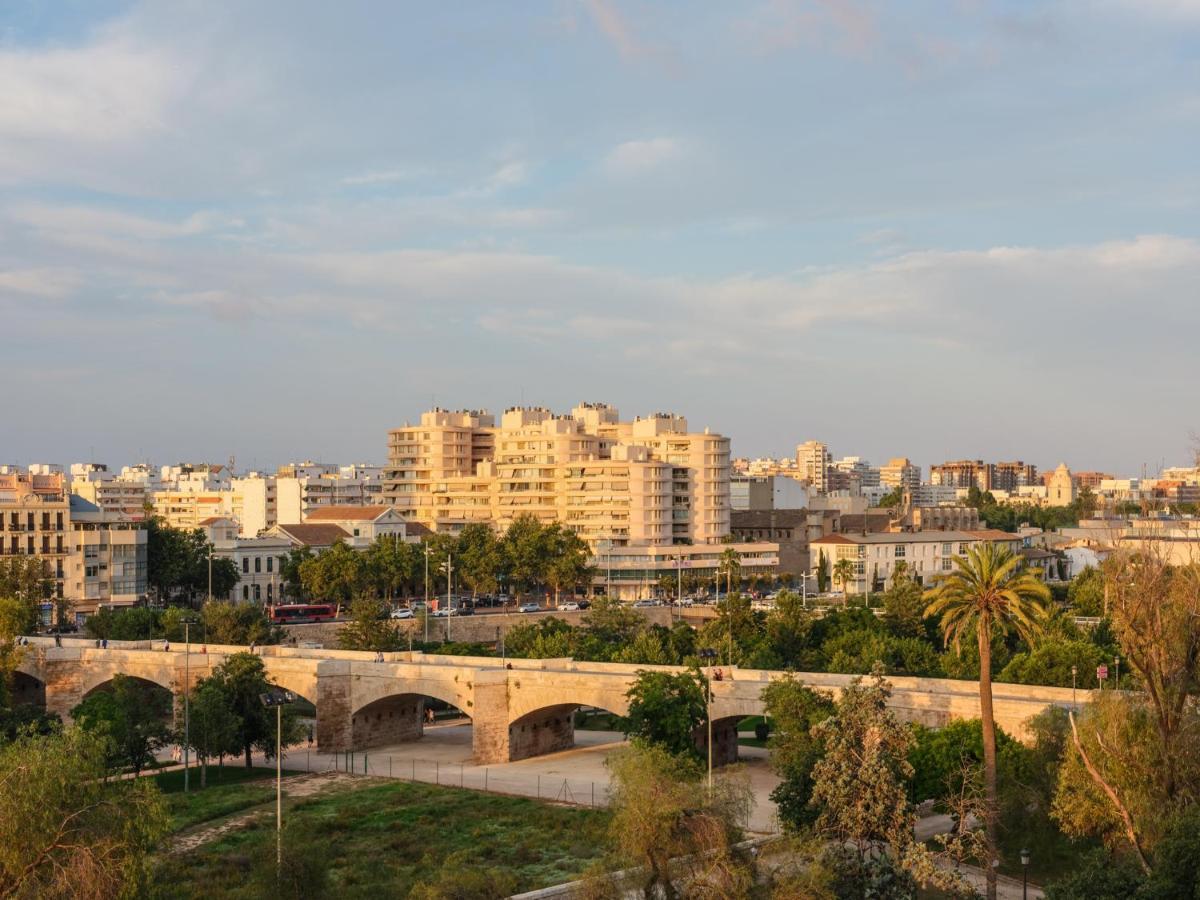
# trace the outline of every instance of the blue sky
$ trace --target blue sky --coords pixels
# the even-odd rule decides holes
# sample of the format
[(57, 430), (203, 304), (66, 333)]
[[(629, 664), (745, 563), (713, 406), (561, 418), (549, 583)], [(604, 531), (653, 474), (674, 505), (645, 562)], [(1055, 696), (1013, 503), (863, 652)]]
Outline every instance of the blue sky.
[(732, 436), (737, 454), (784, 454), (809, 437), (877, 461), (902, 453), (923, 464), (974, 455), (1131, 472), (1183, 459), (1200, 417), (1196, 396), (1200, 293), (1200, 4), (1197, 0), (1066, 0), (1036, 3), (767, 0), (742, 4), (584, 0), (514, 4), (9, 2), (0, 11), (0, 324), (8, 388), (0, 398), (0, 462), (225, 458), (266, 467), (292, 458), (383, 459), (385, 432), (431, 405), (501, 408), (524, 401), (564, 409), (581, 400), (609, 400), (631, 415), (669, 408)]

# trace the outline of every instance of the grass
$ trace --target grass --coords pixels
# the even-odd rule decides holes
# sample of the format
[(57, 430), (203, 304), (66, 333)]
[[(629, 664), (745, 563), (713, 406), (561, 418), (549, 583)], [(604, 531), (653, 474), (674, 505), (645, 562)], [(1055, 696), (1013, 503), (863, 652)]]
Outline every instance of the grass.
[[(289, 831), (310, 848), (302, 855), (320, 858), (330, 873), (330, 896), (350, 898), (406, 897), (415, 886), (472, 876), (497, 888), (497, 896), (552, 885), (577, 877), (602, 854), (609, 812), (551, 806), (530, 800), (420, 784), (368, 781), (294, 803), (284, 814)], [(273, 856), (274, 830), (267, 820), (238, 828), (188, 854), (160, 859), (154, 881), (170, 885), (170, 897), (249, 898), (261, 896), (254, 878)], [(230, 787), (244, 792), (257, 786), (244, 783)]]
[[(261, 767), (249, 769), (239, 766), (218, 767), (209, 766), (207, 786), (201, 790), (199, 769), (191, 771), (190, 793), (183, 793), (183, 771), (172, 771), (154, 776), (156, 782), (164, 794), (173, 831), (178, 831), (220, 818), (270, 801), (275, 797), (274, 769)], [(285, 775), (298, 774), (285, 770)]]
[(579, 710), (575, 716), (575, 728), (583, 730), (606, 731), (621, 731), (624, 723), (622, 718), (614, 714), (603, 711), (584, 712)]

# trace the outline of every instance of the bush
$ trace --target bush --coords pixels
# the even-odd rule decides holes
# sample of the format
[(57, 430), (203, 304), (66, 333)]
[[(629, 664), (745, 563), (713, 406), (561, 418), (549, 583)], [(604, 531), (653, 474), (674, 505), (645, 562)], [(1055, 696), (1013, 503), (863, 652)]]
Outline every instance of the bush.
[(754, 727), (755, 738), (760, 741), (765, 741), (768, 739), (770, 732), (770, 726), (765, 722), (757, 722)]

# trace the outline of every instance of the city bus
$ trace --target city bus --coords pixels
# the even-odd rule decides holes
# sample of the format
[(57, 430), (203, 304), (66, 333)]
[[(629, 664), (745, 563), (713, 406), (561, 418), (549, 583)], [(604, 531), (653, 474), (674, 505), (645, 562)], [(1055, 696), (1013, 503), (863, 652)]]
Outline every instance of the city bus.
[(337, 607), (332, 604), (321, 604), (282, 604), (271, 607), (270, 616), (273, 623), (280, 624), (318, 622), (335, 620), (337, 613)]

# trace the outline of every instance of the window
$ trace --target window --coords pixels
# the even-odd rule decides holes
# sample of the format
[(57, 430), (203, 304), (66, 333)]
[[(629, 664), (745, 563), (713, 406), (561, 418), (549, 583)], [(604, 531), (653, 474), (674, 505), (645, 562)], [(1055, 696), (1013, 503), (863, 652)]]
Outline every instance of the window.
[(242, 569), (243, 573), (249, 573), (249, 557), (243, 557), (242, 562)]
[(271, 602), (273, 598), (273, 585), (270, 583), (268, 583), (266, 593), (267, 601)]
[(960, 543), (958, 546), (958, 555), (966, 555), (968, 551), (968, 544), (964, 543)]
[(255, 557), (254, 562), (254, 569), (255, 573), (260, 573), (262, 568), (262, 561), (261, 557)]
[(274, 557), (268, 556), (266, 559), (266, 571), (270, 574), (273, 570)]
[(906, 545), (900, 544), (896, 544), (894, 550), (894, 557), (898, 559), (906, 557)]
[(249, 600), (249, 585), (242, 585), (242, 600)]
[(254, 601), (261, 601), (261, 586), (257, 582), (254, 586)]
[(949, 556), (942, 559), (942, 571), (950, 571), (952, 567), (952, 560)]
[(942, 555), (948, 556), (952, 554), (952, 544), (948, 542), (942, 543)]

